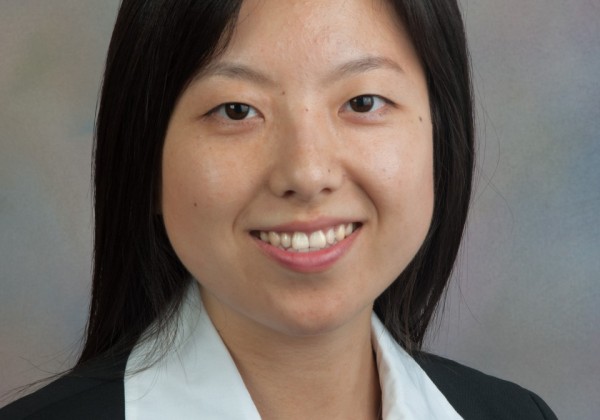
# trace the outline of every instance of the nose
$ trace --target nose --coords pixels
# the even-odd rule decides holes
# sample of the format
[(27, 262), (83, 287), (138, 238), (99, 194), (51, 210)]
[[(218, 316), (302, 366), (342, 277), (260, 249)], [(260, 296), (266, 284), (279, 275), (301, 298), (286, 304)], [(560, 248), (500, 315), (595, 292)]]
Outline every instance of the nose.
[(274, 165), (269, 177), (269, 188), (276, 196), (301, 202), (311, 202), (316, 201), (338, 190), (343, 183), (344, 175), (340, 159), (340, 145), (334, 128), (327, 121), (325, 117), (314, 115), (306, 109), (299, 118), (288, 118), (278, 126), (275, 142)]

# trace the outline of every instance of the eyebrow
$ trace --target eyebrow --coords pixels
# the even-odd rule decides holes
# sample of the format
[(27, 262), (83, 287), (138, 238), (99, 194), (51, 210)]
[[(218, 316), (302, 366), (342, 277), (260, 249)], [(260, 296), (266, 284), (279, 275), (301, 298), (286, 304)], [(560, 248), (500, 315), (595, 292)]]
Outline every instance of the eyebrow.
[(198, 74), (195, 78), (196, 79), (204, 78), (214, 76), (220, 76), (232, 79), (249, 81), (260, 85), (273, 86), (277, 84), (271, 78), (257, 70), (252, 69), (252, 68), (242, 64), (227, 62), (210, 63), (205, 69)]
[[(369, 55), (350, 60), (337, 66), (326, 76), (322, 82), (325, 85), (334, 82), (340, 78), (344, 78), (378, 69), (385, 69), (392, 70), (400, 74), (406, 74), (401, 66), (392, 59), (382, 56), (376, 56)], [(267, 75), (246, 65), (229, 62), (216, 62), (209, 65), (193, 79), (197, 79), (215, 76), (220, 76), (232, 79), (249, 81), (260, 85), (272, 87), (278, 84)]]
[(405, 74), (405, 73), (401, 66), (392, 59), (382, 56), (373, 56), (370, 55), (351, 60), (336, 67), (331, 74), (326, 77), (326, 83), (332, 82), (339, 78), (343, 78), (370, 71), (380, 69), (385, 69), (392, 70), (400, 74)]

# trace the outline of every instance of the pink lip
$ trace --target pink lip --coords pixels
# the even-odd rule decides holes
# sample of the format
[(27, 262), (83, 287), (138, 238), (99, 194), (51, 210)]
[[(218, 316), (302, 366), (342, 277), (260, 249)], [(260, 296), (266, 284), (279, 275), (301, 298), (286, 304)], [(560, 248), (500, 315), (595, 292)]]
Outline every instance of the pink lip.
[[(285, 267), (297, 272), (304, 273), (314, 273), (324, 271), (332, 266), (347, 253), (361, 230), (362, 229), (358, 229), (343, 240), (328, 248), (316, 251), (308, 252), (300, 252), (286, 251), (254, 237), (253, 238), (261, 250), (280, 264)], [(289, 226), (286, 226), (287, 232), (293, 229), (287, 230)]]

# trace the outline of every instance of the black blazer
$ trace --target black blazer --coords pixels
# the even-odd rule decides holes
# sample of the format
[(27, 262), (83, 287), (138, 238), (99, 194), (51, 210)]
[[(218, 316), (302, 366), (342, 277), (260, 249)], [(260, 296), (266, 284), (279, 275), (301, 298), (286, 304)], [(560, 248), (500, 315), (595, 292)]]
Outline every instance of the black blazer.
[[(35, 420), (106, 419), (117, 420), (124, 419), (125, 413), (123, 374), (126, 364), (126, 357), (109, 364), (100, 364), (68, 374), (43, 388), (0, 409), (0, 420), (13, 420), (22, 419)], [(512, 383), (495, 378), (447, 359), (425, 353), (414, 355), (415, 359), (458, 413), (466, 420), (504, 419), (510, 420), (557, 419), (555, 415), (542, 399), (533, 393)]]

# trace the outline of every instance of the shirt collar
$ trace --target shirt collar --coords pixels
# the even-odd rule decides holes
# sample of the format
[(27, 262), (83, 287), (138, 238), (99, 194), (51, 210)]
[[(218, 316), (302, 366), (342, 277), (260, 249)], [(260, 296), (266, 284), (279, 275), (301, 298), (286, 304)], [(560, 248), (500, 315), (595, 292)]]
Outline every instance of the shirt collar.
[(463, 419), (450, 404), (441, 392), (417, 363), (393, 338), (375, 314), (373, 313), (371, 318), (372, 330), (372, 343), (376, 356), (380, 384), (382, 392), (382, 409), (383, 419), (437, 419), (446, 420)]
[[(128, 360), (124, 382), (125, 394), (125, 419), (130, 420), (142, 419), (147, 420), (170, 418), (178, 419), (199, 418), (210, 420), (238, 419), (259, 420), (260, 416), (229, 352), (202, 306), (197, 287), (192, 286), (187, 294), (179, 316), (177, 334), (174, 344), (165, 355), (149, 368), (140, 370), (154, 349), (155, 342), (151, 339), (142, 342), (134, 348)], [(398, 345), (374, 313), (372, 319), (372, 341), (376, 356), (382, 394), (382, 412), (384, 420), (411, 419), (462, 419), (416, 362)]]
[(185, 419), (196, 418), (210, 420), (241, 419), (260, 420), (260, 416), (227, 349), (202, 306), (197, 287), (192, 286), (184, 301), (179, 318), (175, 343), (166, 355), (148, 369), (135, 373), (137, 367), (144, 365), (155, 344), (151, 339), (134, 348), (128, 360), (125, 379), (125, 420), (139, 419), (147, 420), (172, 418), (173, 419)]

